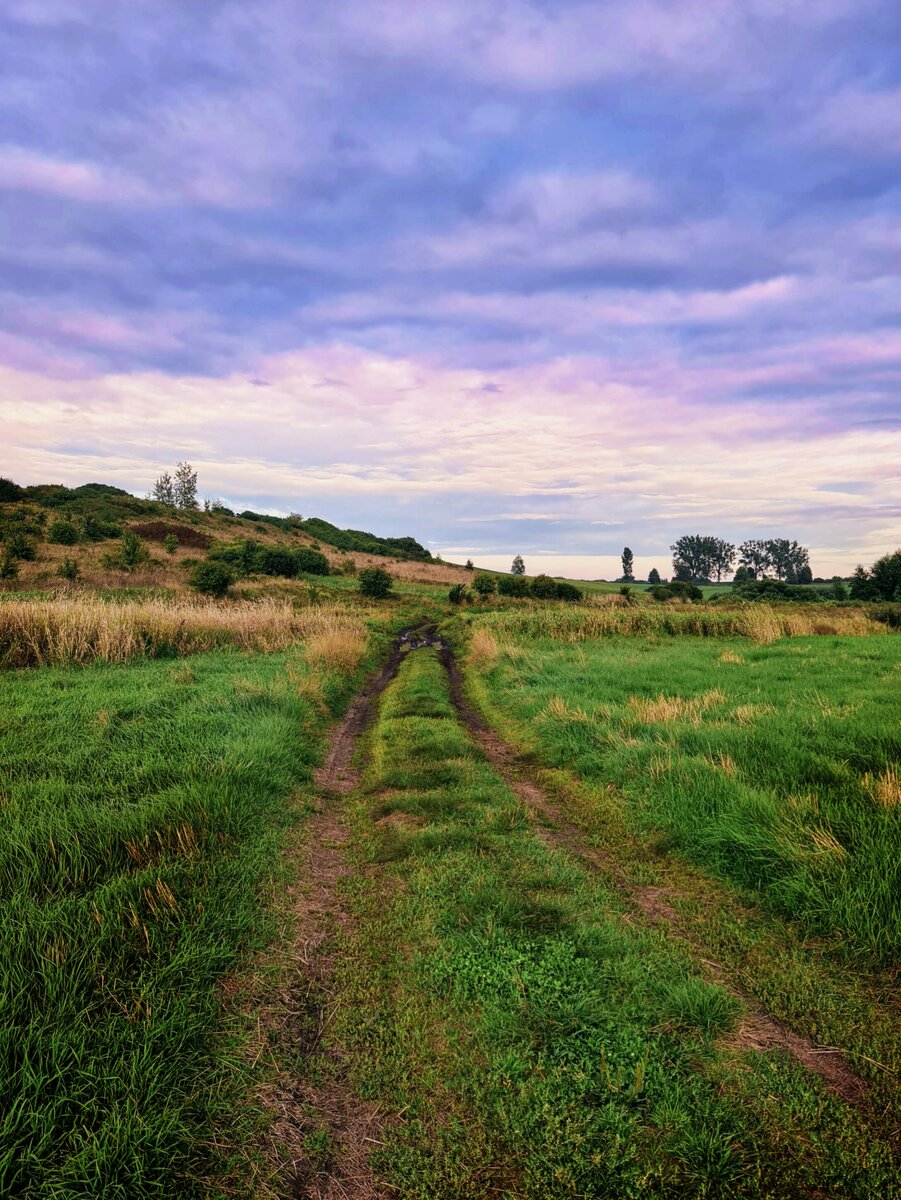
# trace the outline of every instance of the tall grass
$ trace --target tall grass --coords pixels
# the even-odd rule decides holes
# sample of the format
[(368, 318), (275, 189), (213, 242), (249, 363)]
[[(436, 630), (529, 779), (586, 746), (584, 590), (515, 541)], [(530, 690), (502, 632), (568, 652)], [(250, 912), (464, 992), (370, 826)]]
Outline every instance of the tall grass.
[(10, 600), (0, 604), (0, 666), (13, 668), (65, 664), (84, 664), (96, 660), (122, 663), (137, 656), (162, 657), (187, 654), (226, 646), (265, 651), (284, 649), (297, 642), (309, 642), (324, 659), (338, 653), (351, 670), (359, 660), (366, 637), (365, 626), (358, 616), (335, 607), (311, 606), (296, 610), (288, 604), (272, 600), (215, 602), (182, 598), (170, 600), (146, 600), (112, 603), (90, 595), (63, 595), (51, 600)]
[(750, 605), (735, 609), (724, 609), (693, 605), (628, 605), (604, 603), (564, 607), (543, 607), (508, 609), (484, 615), (479, 621), (482, 627), (495, 633), (528, 638), (546, 637), (565, 642), (589, 641), (612, 635), (639, 636), (656, 635), (716, 637), (747, 637), (760, 644), (767, 644), (784, 637), (819, 635), (852, 635), (885, 634), (888, 627), (869, 618), (863, 610), (852, 608), (832, 608), (814, 613), (785, 606)]

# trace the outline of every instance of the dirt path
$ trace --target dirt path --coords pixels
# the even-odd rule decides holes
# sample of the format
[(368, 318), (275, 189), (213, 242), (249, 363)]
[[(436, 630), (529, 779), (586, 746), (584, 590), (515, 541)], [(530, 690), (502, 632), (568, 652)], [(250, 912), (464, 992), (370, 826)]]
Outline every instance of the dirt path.
[[(297, 882), (290, 888), (288, 911), (295, 932), (290, 961), (279, 996), (267, 1008), (263, 1024), (278, 1047), (278, 1078), (264, 1100), (278, 1115), (272, 1133), (280, 1161), (290, 1164), (281, 1174), (282, 1185), (295, 1200), (385, 1200), (369, 1168), (370, 1153), (381, 1140), (383, 1116), (379, 1108), (360, 1099), (350, 1083), (347, 1065), (339, 1051), (328, 1046), (328, 1034), (334, 1011), (335, 942), (348, 933), (352, 921), (343, 900), (341, 884), (350, 873), (345, 851), (350, 832), (344, 818), (342, 801), (360, 785), (360, 771), (353, 761), (359, 740), (375, 715), (379, 697), (394, 677), (406, 652), (417, 645), (431, 644), (432, 631), (405, 631), (395, 642), (383, 667), (362, 687), (333, 733), (323, 765), (316, 773), (316, 813), (305, 825), (303, 843), (297, 851), (293, 871)], [(299, 1055), (305, 1060), (324, 1055), (326, 1061), (300, 1079), (289, 1069)]]
[(441, 659), (447, 671), (455, 710), (475, 741), (534, 818), (538, 835), (548, 844), (563, 849), (591, 867), (602, 870), (616, 886), (649, 921), (664, 926), (671, 935), (687, 943), (695, 953), (704, 976), (727, 989), (741, 1001), (746, 1011), (743, 1022), (732, 1042), (740, 1049), (767, 1050), (781, 1048), (822, 1079), (830, 1091), (850, 1104), (858, 1106), (865, 1104), (871, 1086), (852, 1070), (840, 1048), (820, 1045), (796, 1032), (766, 1012), (753, 997), (730, 980), (725, 967), (711, 960), (705, 946), (695, 943), (670, 901), (677, 895), (666, 888), (633, 886), (610, 853), (587, 844), (584, 830), (566, 818), (550, 795), (530, 777), (530, 768), (498, 734), (492, 730), (466, 700), (461, 670), (449, 645), (441, 647)]

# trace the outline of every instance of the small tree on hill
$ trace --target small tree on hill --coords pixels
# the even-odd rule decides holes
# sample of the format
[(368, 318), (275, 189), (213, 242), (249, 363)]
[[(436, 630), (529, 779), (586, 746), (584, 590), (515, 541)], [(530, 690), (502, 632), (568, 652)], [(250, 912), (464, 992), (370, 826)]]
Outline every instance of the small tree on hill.
[(372, 598), (379, 599), (386, 597), (391, 593), (393, 585), (393, 578), (389, 573), (381, 568), (367, 568), (359, 573), (359, 589), (362, 595)]
[(623, 549), (621, 557), (622, 567), (622, 579), (625, 583), (634, 581), (634, 558), (632, 550), (628, 546)]
[(199, 507), (197, 496), (197, 473), (188, 462), (183, 461), (178, 463), (173, 482), (173, 488), (175, 504), (179, 509), (188, 510), (195, 510)]
[(175, 490), (173, 481), (171, 476), (166, 470), (155, 482), (152, 493), (153, 500), (175, 507), (176, 503)]
[(515, 576), (525, 576), (525, 566), (524, 561), (521, 555), (517, 554), (514, 558), (511, 564), (510, 573)]
[(648, 577), (648, 583), (652, 585), (659, 585), (661, 582), (661, 577), (657, 568), (651, 568)]

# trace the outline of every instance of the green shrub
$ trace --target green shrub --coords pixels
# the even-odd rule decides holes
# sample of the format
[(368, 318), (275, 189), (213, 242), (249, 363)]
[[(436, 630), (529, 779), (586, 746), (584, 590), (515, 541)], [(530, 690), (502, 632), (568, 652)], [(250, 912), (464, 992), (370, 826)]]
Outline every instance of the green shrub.
[(76, 527), (71, 521), (63, 519), (56, 519), (50, 525), (47, 532), (47, 539), (49, 543), (69, 546), (77, 544), (79, 540), (79, 535)]
[(555, 580), (547, 574), (540, 574), (530, 581), (529, 590), (534, 597), (541, 599), (556, 599), (558, 594), (558, 586)]
[(503, 575), (498, 578), (497, 589), (499, 594), (505, 596), (523, 597), (528, 595), (528, 590), (529, 586), (528, 581), (524, 576), (518, 575)]
[(5, 580), (13, 580), (17, 578), (19, 573), (19, 569), (17, 561), (7, 551), (0, 562), (0, 579)]
[(82, 535), (86, 541), (95, 542), (114, 539), (122, 536), (122, 527), (114, 522), (104, 521), (90, 515), (84, 518), (82, 529)]
[(886, 554), (874, 564), (871, 573), (872, 582), (880, 598), (887, 601), (901, 599), (901, 548), (891, 554)]
[(57, 575), (65, 579), (73, 582), (77, 580), (80, 574), (80, 569), (78, 561), (67, 557), (63, 561), (57, 568)]
[(576, 602), (580, 601), (584, 598), (582, 590), (570, 582), (564, 581), (557, 582), (557, 598), (569, 602)]
[(149, 553), (145, 545), (137, 535), (130, 530), (126, 530), (123, 535), (121, 544), (120, 557), (121, 564), (127, 569), (135, 567), (149, 559)]
[(473, 580), (473, 587), (480, 596), (485, 597), (495, 593), (497, 589), (497, 584), (494, 576), (482, 573), (478, 573)]
[[(297, 573), (324, 576), (329, 575), (329, 563), (325, 555), (314, 549), (302, 547), (292, 551)], [(350, 560), (352, 567), (354, 561)]]
[(11, 502), (20, 499), (22, 495), (22, 488), (10, 479), (5, 477), (0, 477), (0, 502)]
[(163, 547), (166, 553), (170, 555), (170, 556), (175, 554), (179, 546), (179, 542), (177, 536), (173, 533), (168, 533), (163, 540)]
[(298, 567), (294, 555), (288, 550), (278, 547), (264, 547), (259, 554), (255, 570), (265, 575), (292, 578), (296, 576)]
[(345, 557), (340, 562), (337, 569), (339, 574), (346, 576), (353, 577), (357, 574), (357, 566), (354, 560), (350, 557)]
[(193, 568), (189, 581), (190, 586), (200, 593), (218, 597), (225, 596), (233, 580), (232, 572), (224, 562), (208, 559)]
[(359, 590), (362, 595), (372, 598), (384, 598), (392, 592), (393, 578), (389, 573), (381, 568), (373, 567), (361, 571), (359, 577)]
[(24, 532), (18, 531), (12, 534), (7, 543), (6, 555), (12, 559), (26, 561), (35, 561), (37, 554), (34, 541)]
[(457, 583), (450, 588), (448, 595), (448, 599), (451, 604), (459, 605), (465, 602), (468, 596), (468, 590), (465, 584)]

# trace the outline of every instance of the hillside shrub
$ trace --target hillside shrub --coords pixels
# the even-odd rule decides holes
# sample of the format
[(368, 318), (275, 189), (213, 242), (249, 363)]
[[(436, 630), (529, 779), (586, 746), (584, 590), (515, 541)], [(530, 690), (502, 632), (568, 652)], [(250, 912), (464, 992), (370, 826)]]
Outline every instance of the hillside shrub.
[(129, 569), (149, 560), (149, 552), (139, 537), (130, 530), (126, 530), (122, 538), (120, 557), (123, 566)]
[(6, 551), (0, 561), (0, 580), (13, 580), (17, 578), (19, 573), (19, 569), (18, 562)]
[(0, 502), (12, 502), (20, 499), (23, 494), (23, 489), (7, 477), (0, 477)]
[(212, 559), (208, 559), (194, 567), (189, 580), (190, 587), (203, 594), (218, 597), (226, 595), (233, 580), (233, 575), (226, 563)]
[(73, 582), (77, 580), (80, 574), (80, 569), (78, 561), (74, 559), (66, 557), (63, 561), (57, 568), (57, 573), (60, 577)]
[(462, 583), (457, 583), (452, 586), (448, 593), (448, 601), (452, 604), (459, 605), (465, 602), (468, 596), (468, 590), (466, 585)]
[(557, 583), (553, 578), (546, 574), (540, 574), (531, 580), (529, 587), (530, 594), (539, 599), (556, 599), (558, 594), (558, 587)]
[(569, 602), (576, 602), (580, 601), (584, 598), (582, 590), (572, 583), (565, 581), (561, 581), (557, 583), (557, 598)]
[(393, 585), (393, 578), (387, 571), (377, 567), (372, 567), (361, 571), (359, 577), (359, 589), (361, 594), (368, 597), (378, 599), (386, 597), (391, 593)]
[(295, 577), (298, 569), (295, 557), (290, 551), (279, 547), (264, 547), (259, 554), (256, 565), (256, 570), (261, 574), (291, 578)]
[[(293, 551), (293, 556), (296, 566), (297, 573), (321, 576), (327, 576), (330, 571), (328, 559), (320, 551), (310, 548), (302, 547)], [(349, 560), (352, 568), (354, 560)], [(347, 573), (355, 573), (355, 566), (352, 571)]]
[(70, 521), (63, 519), (55, 519), (49, 526), (47, 533), (48, 543), (69, 546), (77, 544), (79, 540), (79, 534), (75, 525)]
[(82, 535), (85, 540), (91, 542), (100, 542), (106, 540), (111, 540), (122, 536), (122, 529), (120, 525), (111, 521), (104, 521), (92, 515), (88, 515), (84, 519), (82, 525)]
[(690, 582), (674, 580), (667, 584), (656, 585), (648, 588), (648, 593), (656, 602), (663, 602), (673, 599), (681, 599), (696, 602), (703, 600), (703, 593), (700, 588)]
[(23, 531), (17, 531), (12, 533), (7, 542), (6, 553), (11, 559), (25, 561), (35, 561), (37, 556), (36, 546), (33, 540)]
[(528, 590), (529, 586), (528, 581), (524, 576), (516, 575), (503, 575), (498, 578), (497, 589), (499, 594), (504, 596), (513, 597), (524, 597), (528, 595)]
[(494, 577), (483, 573), (478, 573), (473, 580), (473, 588), (480, 596), (485, 597), (495, 593), (497, 589), (497, 584)]
[(820, 603), (824, 598), (823, 594), (815, 589), (801, 585), (791, 584), (775, 579), (752, 580), (733, 588), (733, 595), (748, 601), (772, 603), (781, 602)]
[(169, 533), (164, 537), (163, 546), (165, 552), (171, 556), (175, 554), (179, 547), (179, 541), (177, 537), (174, 533)]

